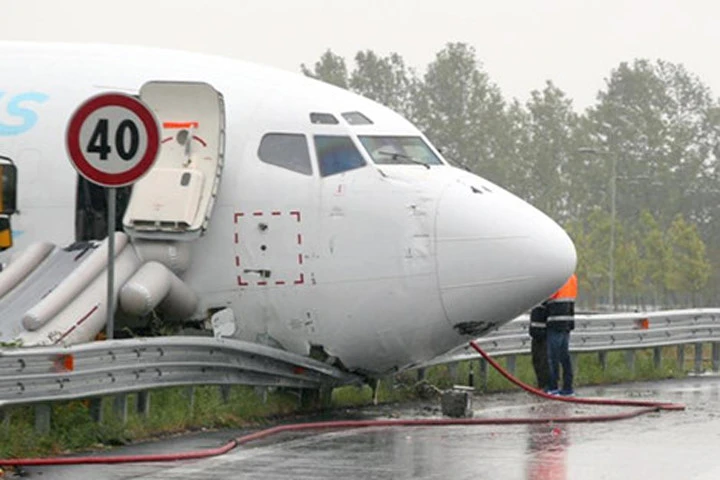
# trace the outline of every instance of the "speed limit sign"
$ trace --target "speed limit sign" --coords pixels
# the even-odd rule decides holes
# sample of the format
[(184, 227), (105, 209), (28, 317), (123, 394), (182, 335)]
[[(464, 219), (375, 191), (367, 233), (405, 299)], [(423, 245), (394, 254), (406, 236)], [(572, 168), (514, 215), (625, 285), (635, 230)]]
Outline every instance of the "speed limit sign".
[(105, 93), (86, 100), (71, 116), (66, 133), (66, 147), (71, 160), (75, 168), (83, 177), (96, 184), (108, 187), (118, 187), (133, 183), (146, 173), (154, 162), (158, 152), (160, 135), (157, 121), (151, 110), (137, 98), (119, 93)]

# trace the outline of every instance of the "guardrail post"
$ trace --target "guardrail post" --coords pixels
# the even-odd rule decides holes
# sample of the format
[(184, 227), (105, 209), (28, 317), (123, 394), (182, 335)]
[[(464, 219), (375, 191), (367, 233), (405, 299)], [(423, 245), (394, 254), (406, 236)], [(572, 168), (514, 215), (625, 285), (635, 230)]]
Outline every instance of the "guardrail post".
[(684, 372), (685, 354), (685, 346), (683, 345), (678, 345), (677, 348), (677, 365), (678, 369), (681, 373)]
[(51, 414), (52, 412), (50, 404), (42, 403), (36, 405), (34, 409), (35, 413), (35, 417), (34, 424), (35, 433), (40, 434), (47, 434), (50, 432), (51, 424)]
[(268, 398), (268, 387), (266, 386), (256, 386), (254, 390), (255, 390), (256, 395), (260, 397), (264, 405), (267, 404)]
[(123, 425), (127, 423), (128, 415), (128, 403), (126, 394), (122, 394), (114, 396), (113, 407), (113, 412), (116, 418), (120, 419)]
[(220, 392), (223, 403), (225, 404), (229, 403), (230, 395), (230, 390), (231, 386), (226, 384), (222, 384), (224, 385), (220, 385)]
[(577, 377), (579, 370), (579, 361), (578, 363), (579, 358), (579, 354), (575, 353), (570, 353), (571, 359), (571, 365), (573, 372), (574, 377)]
[(286, 390), (288, 393), (297, 397), (296, 408), (296, 409), (300, 409), (302, 405), (302, 394), (303, 390), (301, 389), (288, 388)]
[[(324, 386), (317, 388), (305, 388), (301, 389), (301, 398), (300, 400), (301, 408), (306, 410), (309, 409), (313, 410), (324, 409), (328, 409), (332, 400), (332, 394), (333, 388)], [(373, 402), (375, 402), (377, 398), (377, 394), (380, 381), (381, 380), (377, 379), (371, 383)]]
[(625, 355), (626, 364), (633, 375), (635, 374), (635, 350), (630, 349), (632, 350), (626, 350)]
[(456, 382), (458, 374), (458, 362), (448, 363), (448, 371), (451, 382), (453, 384)]
[(661, 369), (662, 365), (662, 348), (660, 347), (654, 347), (653, 350), (653, 361), (655, 370), (657, 370)]
[(516, 356), (514, 355), (508, 355), (506, 358), (506, 367), (509, 373), (514, 376), (515, 375), (516, 367)]
[(102, 399), (103, 398), (99, 397), (89, 399), (89, 413), (92, 420), (96, 423), (102, 423), (103, 419)]
[(190, 386), (185, 389), (185, 395), (187, 398), (188, 404), (188, 408), (189, 412), (193, 412), (194, 408), (195, 393), (195, 389), (194, 386)]
[(607, 352), (605, 351), (601, 351), (599, 352), (598, 353), (598, 360), (600, 364), (602, 371), (605, 372), (607, 368)]
[(137, 394), (136, 404), (136, 408), (138, 415), (145, 417), (149, 416), (151, 403), (150, 400), (150, 391), (139, 391)]
[(703, 358), (702, 343), (695, 343), (695, 354), (694, 371), (699, 374), (703, 372)]
[(417, 381), (419, 382), (425, 380), (426, 376), (426, 373), (425, 368), (418, 368), (417, 371)]
[(10, 424), (10, 416), (11, 416), (10, 412), (6, 409), (0, 409), (0, 422), (2, 425), (3, 433), (6, 437), (7, 436), (8, 431)]
[(485, 359), (480, 359), (479, 362), (480, 375), (481, 387), (483, 391), (487, 391), (488, 385), (488, 363)]
[(716, 342), (712, 343), (712, 366), (713, 372), (718, 372), (719, 369), (720, 371), (720, 343)]

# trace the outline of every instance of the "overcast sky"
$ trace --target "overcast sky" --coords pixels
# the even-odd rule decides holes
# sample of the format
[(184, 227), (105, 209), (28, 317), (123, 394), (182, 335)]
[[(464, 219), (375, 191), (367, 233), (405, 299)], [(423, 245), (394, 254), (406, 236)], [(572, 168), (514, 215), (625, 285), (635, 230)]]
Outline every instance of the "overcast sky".
[(614, 66), (638, 57), (682, 63), (712, 89), (715, 96), (720, 95), (720, 64), (717, 53), (720, 42), (720, 2), (712, 0), (119, 0), (0, 0), (0, 40), (17, 40), (125, 43), (178, 48), (220, 54), (298, 71), (300, 63), (313, 64), (328, 47), (347, 59), (350, 67), (356, 51), (370, 49), (382, 55), (395, 51), (420, 72), (448, 42), (464, 42), (474, 46), (485, 70), (508, 98), (527, 100), (530, 90), (543, 88), (545, 80), (551, 79), (574, 100), (577, 110), (590, 105)]

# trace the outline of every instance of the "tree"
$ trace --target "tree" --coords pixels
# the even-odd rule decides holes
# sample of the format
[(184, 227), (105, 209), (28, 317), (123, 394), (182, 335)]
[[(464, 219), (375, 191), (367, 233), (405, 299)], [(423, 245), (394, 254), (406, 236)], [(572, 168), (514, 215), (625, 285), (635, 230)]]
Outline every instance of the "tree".
[(342, 88), (348, 88), (348, 74), (346, 64), (344, 58), (335, 54), (329, 49), (328, 49), (315, 64), (313, 70), (310, 70), (305, 64), (301, 64), (301, 70), (304, 75), (323, 81)]
[(615, 253), (615, 286), (618, 293), (617, 297), (621, 298), (625, 302), (630, 301), (636, 305), (643, 305), (642, 296), (645, 289), (645, 264), (640, 255), (640, 250), (638, 246), (632, 238), (625, 234), (624, 230), (621, 227), (617, 233), (617, 239)]
[(682, 216), (677, 214), (668, 231), (668, 246), (672, 260), (673, 269), (668, 276), (668, 287), (671, 292), (678, 293), (689, 293), (691, 300), (691, 304), (695, 305), (697, 294), (705, 288), (710, 276), (710, 265), (706, 257), (705, 245), (699, 236), (696, 225), (686, 222)]
[[(720, 190), (717, 186), (720, 181), (720, 171), (717, 167), (720, 139), (720, 110), (707, 87), (681, 65), (662, 61), (636, 60), (622, 63), (612, 71), (604, 90), (598, 94), (598, 104), (589, 110), (584, 128), (592, 141), (587, 145), (602, 153), (592, 157), (596, 162), (594, 172), (587, 171), (588, 179), (596, 179), (601, 185), (616, 185), (617, 224), (632, 229), (643, 228), (642, 212), (647, 211), (655, 225), (643, 240), (641, 256), (648, 264), (647, 278), (657, 301), (678, 288), (676, 257), (667, 251), (670, 239), (660, 232), (669, 228), (677, 214), (697, 226), (699, 233), (708, 242), (709, 252), (720, 252)], [(612, 202), (596, 198), (589, 205), (601, 201), (609, 206)], [(715, 265), (720, 266), (720, 260), (714, 260)]]
[(654, 297), (654, 305), (661, 305), (665, 299), (668, 288), (668, 276), (673, 267), (672, 264), (672, 258), (663, 233), (657, 221), (649, 211), (645, 210), (640, 213), (640, 220), (637, 231), (637, 234), (640, 239), (641, 255), (644, 263), (645, 283)]
[(523, 197), (555, 219), (561, 221), (568, 219), (573, 211), (573, 189), (571, 184), (574, 158), (578, 149), (575, 131), (577, 130), (579, 121), (578, 115), (573, 111), (571, 100), (549, 80), (542, 91), (534, 90), (526, 106), (526, 113), (519, 132), (514, 132), (521, 148), (516, 163), (519, 167), (513, 172), (516, 178), (521, 178), (522, 184), (517, 186), (517, 190)]
[(412, 101), (413, 95), (417, 88), (418, 80), (413, 70), (406, 66), (401, 56), (396, 53), (392, 53), (386, 57), (380, 57), (370, 50), (358, 52), (355, 57), (355, 67), (350, 76), (349, 85), (354, 92), (376, 101), (402, 114), (408, 118), (412, 118)]
[(487, 74), (481, 71), (473, 48), (463, 43), (449, 43), (428, 67), (417, 93), (414, 104), (415, 120), (421, 129), (426, 132), (433, 142), (442, 148), (445, 156), (501, 184), (509, 177), (504, 163), (500, 158), (498, 140), (509, 130), (504, 110), (505, 103), (498, 87), (491, 83)]
[(605, 152), (605, 177), (610, 184), (612, 163), (616, 165), (617, 209), (620, 218), (636, 220), (641, 210), (648, 209), (662, 225), (669, 225), (675, 213), (679, 212), (690, 218), (698, 217), (692, 204), (685, 196), (713, 171), (712, 152), (720, 137), (717, 120), (711, 121), (710, 113), (714, 108), (714, 102), (708, 88), (695, 76), (686, 71), (683, 66), (662, 61), (635, 60), (632, 64), (622, 63), (612, 72), (605, 91), (598, 93), (599, 104), (588, 112), (591, 132), (595, 147)]
[(587, 293), (589, 304), (594, 306), (607, 290), (608, 286), (608, 259), (609, 217), (603, 210), (597, 209), (585, 219), (575, 219), (565, 224), (565, 228), (575, 245), (578, 256), (576, 271), (580, 290)]

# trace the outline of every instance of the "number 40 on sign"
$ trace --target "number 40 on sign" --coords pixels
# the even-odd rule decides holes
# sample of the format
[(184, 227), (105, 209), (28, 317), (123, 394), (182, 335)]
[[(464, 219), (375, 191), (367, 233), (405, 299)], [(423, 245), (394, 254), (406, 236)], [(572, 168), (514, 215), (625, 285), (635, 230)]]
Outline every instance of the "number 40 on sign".
[(74, 167), (79, 173), (90, 181), (99, 185), (109, 187), (117, 187), (132, 184), (150, 169), (157, 155), (159, 147), (159, 129), (157, 121), (151, 110), (135, 97), (118, 93), (106, 93), (88, 99), (73, 114), (68, 125), (66, 139), (67, 150)]

